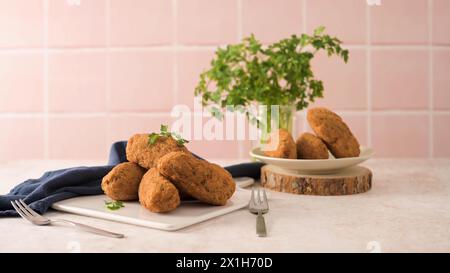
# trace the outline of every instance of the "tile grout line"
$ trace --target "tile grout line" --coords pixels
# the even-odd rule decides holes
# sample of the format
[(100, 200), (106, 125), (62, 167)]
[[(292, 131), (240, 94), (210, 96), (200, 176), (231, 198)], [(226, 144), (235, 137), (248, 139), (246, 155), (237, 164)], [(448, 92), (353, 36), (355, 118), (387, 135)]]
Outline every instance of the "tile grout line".
[(44, 8), (43, 12), (44, 18), (44, 29), (43, 33), (44, 39), (43, 52), (44, 64), (43, 62), (44, 76), (43, 82), (44, 94), (43, 98), (44, 102), (43, 116), (44, 126), (44, 159), (48, 159), (50, 154), (49, 131), (49, 81), (48, 83), (49, 78), (48, 59), (49, 59), (48, 52), (48, 30), (49, 0), (44, 0)]
[[(306, 9), (307, 7), (307, 0), (302, 0), (302, 8), (301, 15), (302, 13), (301, 24), (301, 29), (302, 33), (306, 33), (307, 25)], [(302, 128), (303, 132), (306, 132), (308, 130), (308, 126), (306, 109), (303, 110), (304, 114), (302, 116)], [(301, 132), (297, 132), (298, 135)]]
[(372, 142), (373, 142), (372, 137), (373, 133), (372, 124), (372, 83), (372, 47), (371, 42), (372, 44), (371, 37), (371, 17), (370, 6), (366, 4), (366, 47), (367, 45), (366, 52), (366, 85), (367, 91), (366, 89), (367, 101), (367, 115), (366, 119), (367, 127), (367, 141), (366, 145), (369, 147), (373, 147)]
[(173, 68), (172, 66), (173, 88), (172, 92), (173, 98), (173, 105), (177, 104), (179, 101), (179, 97), (178, 90), (179, 92), (178, 79), (179, 68), (178, 57), (178, 17), (178, 0), (172, 0), (172, 36), (172, 40), (171, 51), (173, 55), (172, 56), (172, 60)]
[(434, 65), (434, 54), (432, 45), (433, 43), (433, 0), (428, 0), (428, 59), (429, 57), (428, 64), (428, 85), (429, 107), (429, 127), (428, 138), (429, 138), (428, 142), (429, 158), (434, 158), (434, 116), (433, 111), (434, 111), (433, 107), (434, 103), (434, 85), (433, 81)]
[[(50, 118), (75, 118), (98, 117), (107, 117), (108, 115), (112, 117), (123, 116), (134, 116), (153, 117), (170, 116), (170, 112), (157, 112), (159, 111), (151, 112), (110, 112), (106, 111), (104, 112), (56, 112), (52, 113), (36, 112), (8, 112), (0, 113), (0, 119), (7, 118), (32, 118), (48, 116)], [(372, 111), (372, 116), (421, 116), (430, 114), (427, 108), (426, 110), (388, 110)], [(356, 111), (358, 110), (335, 110), (339, 114), (351, 116), (363, 116), (367, 115), (367, 110)], [(433, 113), (435, 115), (450, 115), (450, 110), (434, 110)], [(301, 112), (299, 115), (303, 115)]]
[(110, 49), (111, 45), (111, 0), (106, 0), (106, 14), (105, 18), (106, 34), (106, 58), (105, 62), (106, 82), (106, 129), (107, 130), (106, 135), (105, 148), (107, 152), (110, 144), (109, 141), (113, 141), (111, 135), (112, 137), (111, 131), (112, 127), (111, 112), (111, 99), (112, 95), (111, 90), (111, 53)]
[(243, 35), (243, 12), (242, 1), (244, 0), (237, 0), (237, 33), (239, 42), (241, 39), (242, 41)]
[[(97, 47), (57, 47), (37, 48), (0, 48), (0, 54), (19, 53), (41, 53), (46, 50), (49, 52), (101, 52), (105, 50), (106, 46), (101, 46)], [(382, 50), (428, 50), (430, 47), (434, 50), (450, 50), (450, 45), (430, 45), (426, 44), (422, 45), (394, 44), (388, 44), (378, 45), (370, 45), (371, 49)], [(169, 51), (173, 50), (173, 45), (135, 46), (129, 45), (131, 46), (111, 46), (108, 48), (112, 51)], [(178, 44), (177, 47), (179, 51), (193, 51), (214, 50), (218, 47), (223, 47), (227, 44), (211, 45), (184, 45)], [(342, 45), (349, 49), (366, 49), (370, 46), (366, 44), (344, 44)]]
[[(243, 23), (242, 25), (243, 18), (242, 4), (242, 0), (237, 0), (237, 26), (237, 34), (239, 43), (242, 40), (243, 36)], [(238, 146), (238, 157), (242, 159), (246, 158), (246, 153), (245, 148), (244, 141), (239, 141)], [(244, 140), (247, 141), (252, 141), (250, 140)], [(251, 145), (252, 147), (253, 149), (253, 145)]]

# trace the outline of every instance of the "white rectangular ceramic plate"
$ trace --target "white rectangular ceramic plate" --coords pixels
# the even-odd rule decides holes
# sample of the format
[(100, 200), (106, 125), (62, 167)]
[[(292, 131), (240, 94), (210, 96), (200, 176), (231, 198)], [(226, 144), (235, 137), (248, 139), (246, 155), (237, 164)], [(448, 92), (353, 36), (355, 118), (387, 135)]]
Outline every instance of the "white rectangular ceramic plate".
[(190, 201), (182, 202), (180, 207), (169, 213), (153, 213), (140, 206), (139, 202), (124, 202), (124, 207), (115, 211), (108, 210), (105, 206), (105, 200), (111, 200), (105, 195), (86, 196), (73, 198), (54, 203), (51, 207), (57, 210), (76, 214), (98, 218), (158, 229), (170, 231), (176, 230), (219, 216), (229, 213), (247, 206), (250, 198), (250, 191), (244, 190), (237, 188), (235, 193), (225, 206), (214, 206), (205, 204), (195, 201)]

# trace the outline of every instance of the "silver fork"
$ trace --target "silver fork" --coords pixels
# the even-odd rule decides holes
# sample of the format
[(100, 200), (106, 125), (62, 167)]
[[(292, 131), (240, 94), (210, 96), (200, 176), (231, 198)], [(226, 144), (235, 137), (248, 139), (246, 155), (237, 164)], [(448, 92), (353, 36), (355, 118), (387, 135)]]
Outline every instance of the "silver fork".
[(123, 234), (115, 233), (93, 227), (75, 222), (62, 219), (56, 219), (52, 220), (39, 214), (32, 209), (21, 199), (12, 201), (11, 200), (11, 204), (21, 217), (35, 225), (50, 225), (53, 223), (60, 222), (69, 224), (73, 226), (82, 230), (101, 235), (116, 238), (123, 238), (124, 236)]
[[(257, 214), (256, 225), (256, 231), (259, 237), (266, 237), (267, 235), (266, 227), (265, 222), (263, 215), (269, 211), (268, 201), (266, 193), (264, 189), (262, 189), (262, 191), (258, 188), (256, 195), (257, 195), (257, 198), (255, 198), (255, 191), (253, 187), (252, 189), (251, 198), (249, 204), (249, 209), (251, 213), (256, 214)], [(262, 198), (261, 195), (261, 191), (262, 193)]]

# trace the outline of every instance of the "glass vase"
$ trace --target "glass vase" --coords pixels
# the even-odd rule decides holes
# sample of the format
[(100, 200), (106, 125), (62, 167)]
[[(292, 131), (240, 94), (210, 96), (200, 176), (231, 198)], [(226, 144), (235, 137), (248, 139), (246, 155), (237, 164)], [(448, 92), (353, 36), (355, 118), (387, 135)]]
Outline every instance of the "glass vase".
[(260, 143), (267, 143), (268, 140), (271, 133), (272, 132), (278, 129), (285, 129), (291, 134), (293, 134), (296, 109), (295, 105), (275, 105), (277, 106), (265, 107), (267, 106), (260, 107), (259, 111), (259, 115), (258, 119), (260, 122), (259, 131), (260, 129)]

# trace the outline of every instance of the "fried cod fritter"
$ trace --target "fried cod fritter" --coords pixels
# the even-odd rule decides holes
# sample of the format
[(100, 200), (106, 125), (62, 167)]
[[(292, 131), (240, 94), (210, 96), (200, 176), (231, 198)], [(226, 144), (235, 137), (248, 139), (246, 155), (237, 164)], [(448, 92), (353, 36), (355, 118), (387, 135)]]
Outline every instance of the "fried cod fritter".
[(347, 125), (340, 116), (326, 108), (320, 107), (319, 107), (308, 110), (307, 119), (311, 127), (319, 138), (322, 139), (330, 151), (336, 158), (353, 157), (359, 156), (360, 152), (358, 140), (355, 137)]
[(149, 134), (136, 134), (127, 141), (126, 151), (127, 161), (134, 162), (147, 169), (149, 169), (156, 166), (157, 160), (167, 153), (175, 151), (182, 151), (186, 152), (188, 151), (184, 146), (180, 146), (172, 137), (159, 137), (155, 144), (149, 144)]
[(296, 142), (297, 152), (297, 159), (328, 159), (329, 155), (327, 147), (320, 138), (310, 133), (304, 133), (300, 135)]
[(102, 184), (101, 185), (102, 189), (107, 196), (114, 200), (124, 201), (137, 200), (138, 198), (138, 191), (141, 180), (146, 171), (147, 170), (134, 163), (130, 162), (127, 162), (116, 165), (102, 180)]
[(225, 205), (227, 201), (235, 193), (235, 184), (230, 173), (223, 168), (215, 164), (209, 163), (208, 161), (195, 158), (192, 154), (183, 152), (172, 152), (162, 157), (158, 162), (157, 167), (160, 173), (171, 181), (178, 189), (203, 202), (214, 205)]
[(168, 212), (173, 210), (177, 208), (180, 204), (180, 198), (179, 193), (176, 187), (167, 179), (160, 174), (156, 168), (151, 168), (153, 169), (148, 170), (143, 177), (139, 187), (139, 201), (142, 206), (146, 208), (152, 212)]
[(280, 158), (297, 159), (297, 152), (296, 145), (291, 135), (287, 130), (283, 129), (279, 129), (271, 134), (269, 141), (269, 144), (277, 139), (275, 134), (278, 134), (278, 145), (276, 145), (276, 149), (274, 150), (268, 151), (264, 151), (265, 156)]

